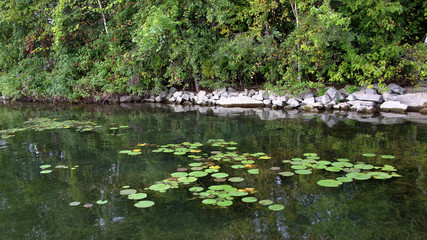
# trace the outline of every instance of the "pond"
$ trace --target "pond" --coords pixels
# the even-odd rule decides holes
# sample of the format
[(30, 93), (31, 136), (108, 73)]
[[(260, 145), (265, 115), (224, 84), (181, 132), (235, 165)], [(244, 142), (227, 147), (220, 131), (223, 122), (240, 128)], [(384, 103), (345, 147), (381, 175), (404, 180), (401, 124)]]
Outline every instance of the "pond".
[(284, 117), (265, 120), (251, 110), (227, 111), (205, 108), (188, 111), (149, 104), (119, 105), (54, 105), (23, 104), (19, 105), (0, 105), (0, 128), (2, 135), (0, 142), (0, 231), (3, 239), (424, 239), (427, 228), (426, 209), (427, 124), (405, 121), (395, 121), (391, 124), (363, 122), (343, 117), (331, 124), (317, 115), (288, 114)]

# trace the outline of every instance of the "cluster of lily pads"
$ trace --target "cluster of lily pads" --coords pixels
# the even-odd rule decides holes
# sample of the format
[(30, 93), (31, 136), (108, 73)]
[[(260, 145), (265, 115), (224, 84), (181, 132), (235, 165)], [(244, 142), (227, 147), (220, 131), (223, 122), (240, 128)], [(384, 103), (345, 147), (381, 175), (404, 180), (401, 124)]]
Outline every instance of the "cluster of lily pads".
[[(53, 172), (53, 169), (51, 169), (52, 165), (48, 164), (45, 164), (40, 166), (41, 171), (39, 172), (42, 174), (49, 174)], [(61, 165), (57, 165), (53, 168), (58, 169), (68, 169), (69, 167), (65, 165), (59, 164)], [(79, 167), (80, 166), (76, 165), (72, 167), (69, 169), (73, 170)]]
[[(273, 201), (265, 199), (260, 201), (256, 198), (248, 195), (253, 194), (257, 191), (253, 188), (238, 188), (227, 184), (213, 185), (206, 188), (199, 185), (210, 178), (214, 182), (222, 183), (227, 181), (231, 184), (237, 184), (245, 181), (244, 177), (236, 176), (230, 176), (230, 174), (219, 170), (228, 167), (234, 169), (245, 169), (247, 173), (256, 175), (260, 172), (254, 161), (270, 159), (265, 153), (247, 153), (239, 154), (235, 151), (237, 143), (232, 141), (228, 142), (222, 139), (211, 139), (205, 144), (198, 142), (194, 143), (186, 142), (179, 144), (172, 144), (162, 145), (151, 151), (157, 153), (170, 153), (180, 156), (184, 155), (195, 162), (188, 163), (188, 168), (181, 167), (175, 172), (171, 173), (170, 177), (154, 184), (144, 189), (162, 193), (174, 188), (184, 185), (199, 183), (195, 186), (190, 187), (189, 190), (192, 194), (201, 199), (203, 204), (220, 207), (229, 207), (239, 198), (241, 202), (248, 203), (253, 203), (257, 202), (264, 206), (268, 206), (269, 210), (278, 211), (284, 209), (284, 206), (279, 204), (273, 204)], [(140, 146), (151, 146), (151, 144), (144, 143), (131, 150), (123, 150), (118, 153), (122, 154), (137, 155), (141, 154)], [(209, 147), (225, 149), (226, 153), (218, 150), (203, 153), (201, 147)], [(135, 207), (141, 207), (139, 202), (136, 202)], [(133, 188), (131, 194), (138, 194)]]
[[(344, 171), (345, 175), (332, 179), (324, 179), (317, 182), (318, 185), (326, 187), (337, 187), (346, 182), (351, 182), (354, 180), (383, 179), (389, 179), (393, 177), (403, 177), (396, 173), (397, 169), (390, 165), (376, 166), (360, 161), (353, 164), (346, 158), (339, 158), (334, 161), (320, 160), (320, 157), (313, 153), (304, 153), (305, 159), (301, 158), (294, 158), (290, 160), (283, 160), (284, 163), (290, 163), (294, 172), (288, 171), (279, 173), (279, 175), (287, 177), (292, 176), (295, 174), (311, 174), (314, 169), (322, 169), (327, 171), (337, 173)], [(392, 159), (395, 157), (391, 155), (382, 155), (381, 158), (386, 159)], [(377, 155), (370, 153), (361, 154), (365, 157), (374, 157)]]
[(91, 131), (97, 128), (102, 127), (91, 121), (81, 121), (81, 122), (73, 120), (57, 121), (60, 120), (56, 118), (52, 119), (43, 117), (41, 118), (31, 118), (27, 121), (26, 121), (22, 127), (3, 130), (0, 131), (1, 138), (6, 139), (15, 136), (14, 134), (18, 132), (26, 131), (27, 130), (42, 131), (46, 130), (75, 128), (77, 131), (82, 132)]
[[(274, 211), (284, 210), (284, 205), (276, 204), (268, 199), (258, 200), (255, 196), (248, 196), (257, 192), (254, 188), (238, 188), (232, 185), (246, 181), (242, 176), (232, 176), (223, 170), (229, 168), (236, 170), (241, 170), (254, 175), (260, 174), (256, 162), (272, 158), (263, 152), (237, 154), (237, 143), (233, 141), (228, 142), (222, 139), (210, 139), (207, 144), (186, 142), (179, 144), (168, 144), (159, 146), (151, 152), (158, 153), (170, 153), (180, 156), (185, 156), (193, 161), (186, 167), (180, 167), (166, 179), (155, 183), (143, 190), (163, 193), (170, 189), (177, 188), (181, 185), (193, 185), (188, 190), (195, 196), (201, 199), (201, 204), (220, 207), (228, 207), (234, 204), (236, 200), (246, 203), (258, 203)], [(356, 180), (379, 179), (388, 179), (394, 177), (401, 177), (391, 165), (376, 166), (363, 162), (351, 163), (349, 159), (339, 158), (334, 161), (321, 160), (317, 153), (305, 153), (303, 158), (295, 158), (281, 161), (291, 165), (289, 170), (278, 172), (279, 176), (288, 177), (296, 174), (301, 175), (311, 174), (316, 170), (324, 170), (336, 173), (344, 172), (345, 175), (330, 179), (319, 180), (316, 184), (326, 187), (338, 187), (344, 183)], [(128, 195), (128, 199), (139, 200), (147, 197), (147, 193), (139, 193), (134, 189), (126, 189), (121, 191), (121, 195)], [(121, 150), (120, 154), (137, 155), (142, 154), (140, 146), (157, 146), (153, 144), (143, 143), (131, 150)], [(144, 200), (135, 203), (135, 207), (144, 208), (153, 206), (155, 202)], [(229, 182), (229, 184), (212, 185), (207, 187), (202, 183), (207, 182), (208, 178), (217, 183)], [(382, 159), (394, 159), (393, 155), (381, 155)], [(208, 153), (203, 151), (207, 148), (218, 147), (218, 150), (213, 150)], [(367, 153), (363, 157), (375, 157), (375, 154)], [(281, 167), (271, 167), (270, 170), (279, 171)]]

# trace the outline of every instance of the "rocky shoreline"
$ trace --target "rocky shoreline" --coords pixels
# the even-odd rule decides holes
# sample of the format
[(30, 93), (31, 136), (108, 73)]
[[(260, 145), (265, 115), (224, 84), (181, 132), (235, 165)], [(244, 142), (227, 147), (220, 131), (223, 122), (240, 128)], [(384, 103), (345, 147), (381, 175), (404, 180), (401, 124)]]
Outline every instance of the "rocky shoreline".
[[(321, 94), (315, 90), (305, 92), (296, 96), (286, 95), (279, 95), (263, 90), (244, 89), (243, 91), (237, 91), (231, 87), (225, 87), (212, 92), (200, 91), (198, 93), (186, 91), (179, 91), (173, 87), (158, 94), (146, 94), (142, 96), (128, 95), (119, 96), (115, 95), (101, 97), (95, 102), (102, 103), (107, 103), (111, 104), (137, 102), (162, 103), (177, 104), (186, 106), (191, 105), (232, 107), (247, 108), (265, 108), (289, 110), (296, 110), (315, 113), (319, 112), (336, 110), (345, 111), (353, 111), (364, 114), (371, 114), (377, 112), (406, 113), (407, 112), (418, 112), (425, 115), (427, 114), (427, 92), (422, 89), (417, 92), (411, 91), (411, 94), (404, 88), (396, 84), (392, 83), (387, 86), (388, 91), (379, 93), (378, 86), (374, 85), (368, 88), (363, 88), (352, 86), (350, 87), (354, 92), (350, 93), (346, 90), (348, 87), (337, 89), (333, 87), (329, 87)], [(0, 100), (7, 101), (6, 97), (0, 96)]]

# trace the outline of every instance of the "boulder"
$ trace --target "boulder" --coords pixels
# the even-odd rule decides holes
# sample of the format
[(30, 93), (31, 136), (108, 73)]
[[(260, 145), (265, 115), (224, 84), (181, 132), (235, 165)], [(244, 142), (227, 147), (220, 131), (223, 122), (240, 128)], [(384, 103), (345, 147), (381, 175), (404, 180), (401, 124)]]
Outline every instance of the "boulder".
[(340, 89), (337, 91), (344, 97), (342, 98), (346, 97), (345, 98), (349, 96), (351, 94), (344, 88)]
[(220, 96), (227, 91), (226, 87), (224, 87), (219, 89), (218, 89), (213, 92), (213, 95)]
[(389, 112), (396, 112), (403, 113), (408, 109), (408, 105), (400, 103), (401, 102), (395, 101), (387, 101), (382, 104), (381, 104), (380, 108), (382, 111)]
[(248, 108), (255, 107), (253, 108), (259, 107), (263, 107), (264, 105), (265, 104), (261, 101), (256, 100), (250, 97), (244, 96), (239, 96), (241, 97), (237, 97), (231, 98), (221, 99), (218, 101), (216, 103), (225, 107), (250, 107)]
[(350, 110), (350, 105), (348, 103), (344, 102), (343, 103), (339, 103), (339, 104), (333, 106), (334, 109), (338, 110), (342, 110), (346, 111)]
[(315, 98), (316, 102), (320, 102), (324, 105), (326, 105), (330, 102), (332, 101), (330, 97), (328, 96), (330, 95), (325, 94), (321, 96), (316, 98), (316, 100)]
[(273, 105), (278, 107), (280, 108), (284, 106), (285, 106), (287, 99), (287, 97), (281, 96), (277, 97), (272, 101), (272, 103)]
[(269, 106), (271, 105), (272, 101), (269, 99), (265, 99), (267, 100), (263, 100), (264, 105)]
[(349, 101), (348, 104), (352, 106), (357, 105), (368, 107), (374, 107), (375, 105), (375, 103), (371, 101), (364, 101), (356, 100), (354, 101)]
[(408, 105), (408, 110), (411, 111), (418, 111), (423, 108), (427, 106), (427, 92), (417, 92), (419, 93), (414, 93), (408, 94), (398, 95), (393, 98), (394, 101), (398, 101), (401, 103)]
[(175, 99), (182, 96), (183, 92), (181, 91), (177, 91), (175, 92), (174, 92), (173, 96)]
[(202, 91), (204, 90), (200, 91), (199, 91), (196, 96), (200, 98), (201, 97), (206, 96), (206, 91)]
[(419, 113), (423, 115), (427, 115), (427, 108), (423, 108), (419, 110)]
[(303, 100), (303, 104), (310, 105), (310, 104), (314, 104), (315, 103), (315, 99), (312, 95), (312, 97), (306, 98)]
[(394, 83), (391, 83), (386, 87), (392, 92), (400, 95), (404, 94), (405, 90), (406, 89)]
[(130, 95), (124, 95), (126, 96), (121, 96), (119, 100), (120, 103), (128, 103), (132, 101), (132, 96)]
[(293, 108), (298, 108), (296, 107), (300, 106), (299, 100), (298, 102), (295, 98), (291, 98), (287, 100), (286, 103), (287, 104)]
[(334, 88), (335, 87), (330, 87), (325, 93), (325, 95), (328, 95), (330, 97), (331, 101), (336, 102), (341, 100), (344, 99), (344, 98), (341, 93)]
[(314, 94), (312, 92), (309, 92), (302, 94), (301, 98), (304, 100), (310, 98), (314, 98)]
[(354, 100), (371, 101), (379, 103), (381, 103), (384, 101), (382, 95), (377, 94), (376, 90), (374, 89), (366, 89), (362, 90), (355, 92), (348, 97), (348, 100), (353, 101), (349, 99), (351, 95), (352, 96), (354, 97)]

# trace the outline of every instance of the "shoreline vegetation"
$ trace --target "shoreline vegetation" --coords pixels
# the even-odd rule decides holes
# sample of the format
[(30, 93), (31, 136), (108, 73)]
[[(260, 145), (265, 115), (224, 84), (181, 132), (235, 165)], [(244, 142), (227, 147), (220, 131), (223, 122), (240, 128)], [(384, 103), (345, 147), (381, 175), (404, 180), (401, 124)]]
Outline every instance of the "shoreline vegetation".
[[(295, 108), (307, 111), (319, 111), (337, 108), (366, 112), (378, 110), (399, 112), (416, 111), (424, 108), (425, 93), (406, 94), (405, 87), (422, 86), (427, 76), (427, 42), (425, 29), (427, 6), (424, 1), (401, 0), (388, 2), (359, 0), (345, 1), (326, 0), (322, 1), (301, 0), (297, 1), (222, 0), (196, 1), (158, 0), (117, 0), (59, 1), (47, 0), (19, 1), (5, 0), (0, 2), (0, 100), (50, 102), (91, 103), (139, 101), (207, 105), (234, 105), (227, 102), (246, 97), (254, 100), (254, 107)], [(177, 95), (164, 100), (172, 92)], [(417, 102), (415, 108), (409, 100)]]

